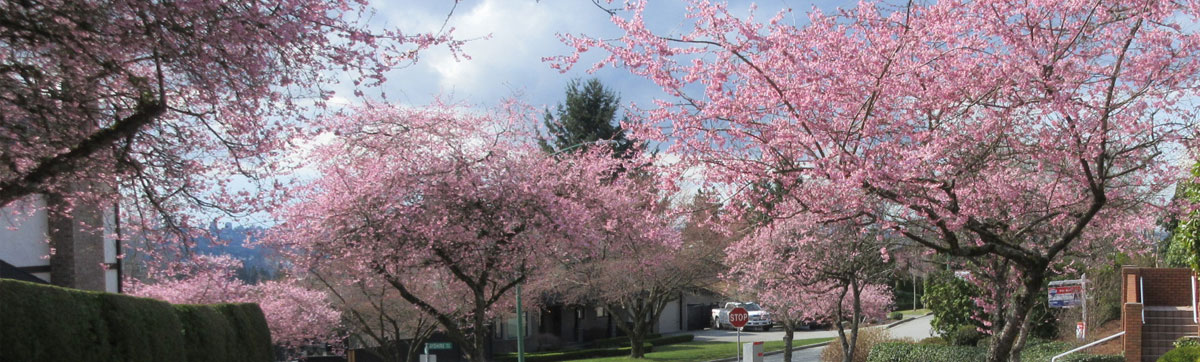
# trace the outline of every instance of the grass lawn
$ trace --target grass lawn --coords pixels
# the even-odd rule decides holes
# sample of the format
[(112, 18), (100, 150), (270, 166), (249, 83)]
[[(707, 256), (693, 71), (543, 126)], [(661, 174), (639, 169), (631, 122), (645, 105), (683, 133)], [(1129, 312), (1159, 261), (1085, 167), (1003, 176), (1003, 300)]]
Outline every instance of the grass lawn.
[[(695, 341), (686, 343), (668, 345), (654, 348), (654, 352), (645, 355), (645, 359), (637, 360), (626, 357), (610, 357), (593, 359), (577, 360), (575, 361), (605, 362), (628, 361), (669, 361), (690, 362), (705, 361), (736, 356), (736, 343), (730, 342)], [(832, 340), (832, 336), (825, 338), (799, 339), (793, 342), (793, 346), (800, 346)], [(764, 352), (782, 350), (784, 346), (784, 341), (769, 341), (764, 343)]]
[(930, 313), (930, 309), (918, 309), (914, 310), (905, 310), (899, 311), (903, 316), (905, 318), (913, 317), (918, 316), (925, 315)]

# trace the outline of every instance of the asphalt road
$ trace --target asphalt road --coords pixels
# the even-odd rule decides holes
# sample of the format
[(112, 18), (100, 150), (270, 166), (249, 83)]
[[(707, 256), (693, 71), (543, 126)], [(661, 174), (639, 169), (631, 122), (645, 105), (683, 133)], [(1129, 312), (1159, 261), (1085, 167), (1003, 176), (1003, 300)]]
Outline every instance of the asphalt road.
[[(930, 323), (932, 317), (927, 315), (895, 326), (889, 330), (893, 338), (911, 338), (918, 340), (932, 336), (933, 332)], [(821, 350), (827, 347), (817, 347), (793, 352), (793, 362), (800, 362), (819, 361)], [(783, 362), (783, 353), (763, 357), (765, 362)], [(796, 339), (805, 338), (816, 338), (814, 337), (800, 337), (798, 332)], [(837, 331), (830, 331), (834, 337)], [(782, 340), (782, 332), (780, 332), (781, 338)]]
[[(927, 315), (895, 326), (889, 330), (893, 338), (910, 338), (919, 340), (933, 335), (930, 323), (932, 317)], [(704, 330), (685, 332), (695, 335), (695, 340), (702, 341), (710, 341), (733, 342), (737, 340), (737, 332), (732, 330)], [(741, 333), (741, 342), (768, 341), (777, 341), (783, 339), (784, 332), (779, 327), (767, 332), (751, 331)], [(837, 330), (801, 330), (794, 333), (794, 340), (827, 337), (837, 337)], [(793, 351), (793, 362), (810, 361), (819, 361), (819, 357), (822, 347)], [(766, 356), (763, 362), (783, 362), (783, 353)]]

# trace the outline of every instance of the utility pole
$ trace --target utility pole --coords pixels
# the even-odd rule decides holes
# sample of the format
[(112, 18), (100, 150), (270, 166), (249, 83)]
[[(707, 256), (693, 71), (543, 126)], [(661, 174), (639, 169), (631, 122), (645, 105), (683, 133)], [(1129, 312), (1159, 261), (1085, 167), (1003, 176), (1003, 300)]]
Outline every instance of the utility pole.
[(915, 272), (912, 273), (913, 293), (913, 300), (912, 307), (914, 311), (918, 309), (917, 302), (917, 287), (916, 276)]

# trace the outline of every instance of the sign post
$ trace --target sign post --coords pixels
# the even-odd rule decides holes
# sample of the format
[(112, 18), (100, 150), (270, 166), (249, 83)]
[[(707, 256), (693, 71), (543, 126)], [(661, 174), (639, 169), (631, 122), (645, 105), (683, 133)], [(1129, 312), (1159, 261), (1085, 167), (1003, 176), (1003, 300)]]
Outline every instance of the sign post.
[(749, 315), (746, 309), (739, 307), (732, 310), (728, 313), (728, 318), (731, 325), (737, 328), (737, 338), (738, 360), (741, 361), (741, 352), (740, 333), (749, 320)]
[(429, 342), (425, 344), (424, 352), (425, 353), (419, 356), (421, 362), (437, 362), (437, 356), (429, 353), (430, 350), (448, 350), (452, 349), (452, 343), (448, 342)]
[(1077, 306), (1081, 306), (1081, 317), (1082, 321), (1077, 326), (1077, 338), (1082, 339), (1086, 339), (1087, 316), (1086, 297), (1086, 275), (1082, 275), (1081, 279), (1075, 280), (1063, 280), (1050, 282), (1048, 288), (1048, 295), (1049, 307), (1054, 308), (1072, 308)]

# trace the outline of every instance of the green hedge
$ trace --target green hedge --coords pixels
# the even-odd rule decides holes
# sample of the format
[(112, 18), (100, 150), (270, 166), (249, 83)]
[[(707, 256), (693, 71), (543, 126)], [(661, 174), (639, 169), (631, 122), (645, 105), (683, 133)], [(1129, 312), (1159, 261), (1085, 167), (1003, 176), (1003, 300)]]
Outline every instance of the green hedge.
[[(889, 342), (880, 344), (872, 348), (868, 358), (868, 362), (889, 362), (912, 361), (937, 362), (981, 362), (986, 359), (987, 348), (982, 347), (927, 344), (914, 344), (903, 342)], [(1031, 362), (1041, 362), (1048, 361), (1054, 356), (1070, 349), (1071, 345), (1063, 342), (1051, 342), (1035, 340), (1031, 340), (1022, 353), (1022, 361)], [(1065, 362), (1111, 362), (1124, 361), (1124, 357), (1116, 355), (1097, 355), (1081, 353), (1076, 353), (1065, 357), (1059, 360)]]
[[(109, 328), (108, 335), (112, 350), (112, 361), (147, 362), (158, 362), (184, 355), (185, 345), (182, 333), (182, 326), (174, 308), (168, 303), (157, 300), (105, 293), (96, 293), (101, 302), (101, 310)], [(61, 348), (71, 348), (71, 345), (66, 345)]]
[(220, 304), (215, 307), (229, 319), (236, 332), (236, 340), (232, 346), (237, 353), (233, 353), (225, 361), (238, 362), (242, 361), (247, 362), (270, 361), (274, 360), (269, 330), (263, 313), (257, 304)]
[[(605, 348), (626, 347), (630, 347), (630, 341), (628, 336), (624, 336), (620, 337), (617, 337), (593, 340), (590, 343), (593, 348)], [(653, 333), (645, 335), (645, 339), (648, 340), (655, 339), (661, 337), (661, 334)]]
[(980, 353), (981, 350), (975, 347), (947, 345), (923, 344), (913, 344), (902, 342), (888, 342), (875, 345), (868, 354), (868, 362), (899, 362), (914, 361), (937, 362), (945, 361), (962, 362), (981, 362), (985, 360), (986, 353)]
[(262, 311), (255, 304), (191, 305), (172, 305), (161, 301), (115, 294), (76, 290), (0, 278), (0, 340), (4, 341), (4, 348), (0, 348), (0, 361), (33, 361), (140, 362), (176, 361), (193, 362), (224, 361), (267, 362), (274, 360), (269, 332)]
[(1186, 346), (1184, 347), (1176, 348), (1169, 351), (1158, 359), (1159, 362), (1191, 362), (1200, 361), (1200, 346)]
[(193, 305), (177, 305), (176, 309), (183, 325), (187, 362), (224, 362), (237, 348), (237, 333), (233, 326), (225, 316), (215, 308), (207, 306)]
[(688, 334), (683, 334), (679, 335), (656, 338), (645, 341), (655, 346), (661, 346), (673, 344), (684, 343), (690, 342), (694, 340), (694, 335)]
[[(622, 348), (590, 349), (555, 352), (533, 353), (525, 353), (525, 362), (550, 362), (565, 361), (581, 359), (608, 357), (627, 356), (630, 354), (630, 347), (620, 347)], [(509, 354), (499, 355), (494, 357), (496, 362), (512, 362), (517, 361), (517, 357), (515, 353), (507, 353)], [(650, 353), (653, 349), (653, 345), (649, 343), (643, 343), (643, 349), (645, 353)]]

